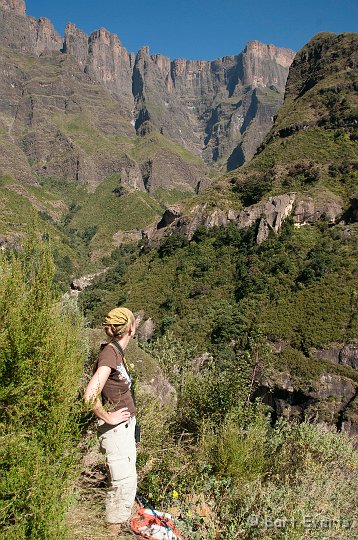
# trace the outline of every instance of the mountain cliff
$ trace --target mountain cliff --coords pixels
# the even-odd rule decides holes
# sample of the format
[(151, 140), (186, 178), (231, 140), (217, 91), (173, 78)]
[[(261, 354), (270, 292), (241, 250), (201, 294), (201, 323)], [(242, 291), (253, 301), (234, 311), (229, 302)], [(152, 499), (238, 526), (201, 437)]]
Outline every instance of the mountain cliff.
[[(32, 173), (53, 175), (96, 183), (112, 172), (120, 172), (122, 167), (114, 164), (115, 158), (93, 160), (91, 155), (84, 156), (84, 148), (78, 149), (75, 134), (69, 137), (54, 117), (64, 114), (68, 118), (75, 113), (99, 119), (103, 117), (100, 102), (97, 114), (92, 105), (86, 110), (86, 92), (94, 89), (93, 83), (97, 82), (102, 88), (95, 90), (102, 97), (101, 102), (111, 102), (105, 128), (95, 123), (95, 129), (100, 129), (103, 137), (122, 135), (130, 137), (147, 135), (155, 131), (211, 164), (217, 161), (223, 166), (236, 167), (251, 157), (272, 124), (272, 118), (282, 101), (288, 69), (294, 55), (292, 51), (250, 41), (243, 53), (211, 62), (178, 60), (173, 61), (160, 55), (150, 55), (146, 46), (136, 54), (127, 52), (117, 36), (102, 28), (88, 36), (72, 24), (68, 24), (63, 38), (58, 34), (49, 20), (45, 18), (36, 19), (26, 15), (25, 3), (21, 0), (0, 0), (0, 45), (2, 49), (3, 77), (3, 90), (2, 109), (7, 117), (4, 121), (7, 126), (19, 124), (25, 117), (13, 112), (27, 106), (26, 117), (32, 119), (32, 127), (36, 129), (40, 116), (47, 126), (57, 124), (58, 136), (70, 155), (71, 166), (54, 167), (51, 147), (54, 137), (49, 145), (29, 151), (28, 146), (11, 127), (10, 142), (10, 160), (4, 174), (11, 174), (11, 161), (16, 164), (14, 172), (22, 178), (30, 178)], [(206, 168), (201, 165), (201, 171), (191, 173), (190, 190), (199, 184), (207, 185)], [(59, 103), (74, 102), (62, 94), (77, 95), (82, 103), (75, 106), (58, 107)], [(167, 170), (162, 170), (160, 184), (170, 188)], [(42, 162), (44, 167), (30, 167), (26, 160)], [(55, 108), (47, 107), (54, 95), (59, 96)], [(45, 67), (46, 62), (52, 72), (50, 83)], [(42, 115), (32, 113), (39, 106), (42, 110)], [(187, 172), (180, 184), (187, 184)], [(36, 70), (36, 80), (28, 84)], [(139, 164), (139, 168), (149, 169), (147, 164)], [(21, 131), (28, 129), (26, 122)], [(82, 87), (76, 87), (80, 79)], [(158, 182), (146, 182), (153, 186)], [(43, 76), (47, 81), (38, 80)]]
[(54, 28), (51, 22), (45, 18), (38, 19), (26, 16), (26, 6), (24, 0), (0, 0), (0, 43), (2, 47), (8, 47), (24, 53), (34, 54), (38, 55), (46, 51), (56, 51), (61, 49), (63, 43), (63, 39)]
[[(297, 54), (289, 73), (285, 101), (266, 140), (252, 161), (240, 169), (224, 176), (205, 192), (185, 205), (169, 207), (143, 244), (143, 254), (130, 268), (126, 286), (127, 302), (134, 309), (142, 309), (154, 320), (158, 334), (170, 331), (187, 342), (192, 340), (202, 353), (209, 351), (215, 358), (215, 363), (235, 359), (252, 335), (265, 337), (267, 349), (255, 368), (256, 386), (255, 397), (262, 397), (272, 408), (274, 418), (283, 415), (291, 418), (316, 419), (353, 434), (358, 433), (358, 366), (357, 243), (358, 143), (357, 57), (358, 34), (318, 34)], [(100, 281), (96, 286), (105, 290), (107, 286)]]
[(273, 116), (282, 102), (287, 73), (294, 56), (292, 51), (262, 44), (256, 41), (250, 42), (241, 55), (225, 57), (214, 61), (192, 61), (177, 59), (173, 61), (161, 55), (149, 55), (149, 47), (143, 47), (136, 55), (128, 53), (117, 37), (102, 28), (88, 36), (76, 28), (72, 23), (66, 26), (63, 50), (76, 57), (83, 70), (106, 86), (120, 101), (139, 134), (155, 128), (181, 145), (204, 158), (208, 162), (231, 158), (228, 164), (230, 168), (241, 165), (252, 156), (271, 125)]

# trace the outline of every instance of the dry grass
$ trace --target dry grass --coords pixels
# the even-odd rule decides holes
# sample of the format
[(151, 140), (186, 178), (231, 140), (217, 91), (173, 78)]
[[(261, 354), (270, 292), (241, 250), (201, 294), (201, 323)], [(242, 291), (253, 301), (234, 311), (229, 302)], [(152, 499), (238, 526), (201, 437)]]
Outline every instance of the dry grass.
[(77, 483), (74, 503), (67, 515), (68, 540), (105, 540), (108, 536), (104, 519), (105, 479), (105, 469), (101, 455), (99, 454), (98, 447), (95, 447), (86, 452), (83, 456), (82, 463), (82, 471)]
[[(98, 443), (91, 448), (86, 447), (92, 436), (86, 438), (82, 444), (84, 452), (82, 459), (82, 470), (77, 483), (74, 502), (67, 516), (67, 526), (68, 530), (66, 540), (107, 540), (111, 538), (104, 519), (106, 490), (106, 470), (104, 462), (104, 457), (100, 454)], [(116, 537), (117, 540), (129, 540), (137, 536), (129, 532)]]

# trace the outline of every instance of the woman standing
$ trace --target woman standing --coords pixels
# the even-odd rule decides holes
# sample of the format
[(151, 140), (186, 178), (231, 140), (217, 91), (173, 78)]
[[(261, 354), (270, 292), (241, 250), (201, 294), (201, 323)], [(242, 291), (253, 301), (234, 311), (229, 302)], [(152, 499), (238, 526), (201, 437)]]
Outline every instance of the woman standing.
[(124, 350), (135, 333), (136, 325), (133, 313), (125, 307), (114, 308), (109, 312), (103, 324), (107, 335), (110, 339), (107, 345), (102, 348), (97, 361), (94, 374), (85, 391), (85, 402), (92, 404), (93, 413), (99, 418), (99, 426), (98, 430), (101, 452), (105, 453), (108, 468), (109, 480), (109, 488), (106, 501), (106, 520), (111, 531), (115, 535), (129, 519), (136, 494), (137, 480), (136, 468), (135, 419), (135, 406), (131, 379), (124, 356)]

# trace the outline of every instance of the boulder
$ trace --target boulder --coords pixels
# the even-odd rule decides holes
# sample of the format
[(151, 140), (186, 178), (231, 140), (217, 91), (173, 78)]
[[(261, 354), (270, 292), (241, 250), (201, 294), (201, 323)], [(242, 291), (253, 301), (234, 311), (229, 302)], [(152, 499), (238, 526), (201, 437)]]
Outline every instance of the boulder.
[(301, 226), (314, 223), (324, 216), (330, 223), (335, 223), (337, 219), (343, 212), (342, 205), (340, 201), (334, 198), (329, 198), (324, 201), (315, 201), (310, 196), (305, 199), (299, 201), (298, 200), (292, 213), (293, 220), (296, 226), (300, 227)]
[(85, 275), (79, 278), (75, 279), (72, 280), (70, 285), (72, 290), (81, 292), (91, 285), (95, 278), (100, 276), (101, 275), (106, 272), (106, 270), (102, 270), (102, 271), (96, 273)]
[(179, 205), (174, 205), (167, 208), (164, 213), (161, 220), (160, 221), (157, 225), (157, 229), (160, 229), (169, 225), (179, 218), (181, 214), (181, 210)]
[(358, 369), (358, 344), (356, 343), (354, 344), (348, 344), (343, 347), (339, 354), (339, 362), (340, 364), (349, 366), (353, 368), (354, 369)]
[(268, 238), (270, 231), (278, 232), (286, 218), (289, 216), (292, 210), (295, 199), (295, 193), (288, 193), (290, 194), (285, 194), (275, 197), (270, 197), (263, 209), (262, 215), (259, 226), (257, 238), (258, 245)]
[(148, 341), (152, 339), (154, 335), (155, 329), (155, 324), (152, 318), (148, 318), (148, 319), (141, 323), (137, 331), (137, 335), (139, 340), (144, 341)]

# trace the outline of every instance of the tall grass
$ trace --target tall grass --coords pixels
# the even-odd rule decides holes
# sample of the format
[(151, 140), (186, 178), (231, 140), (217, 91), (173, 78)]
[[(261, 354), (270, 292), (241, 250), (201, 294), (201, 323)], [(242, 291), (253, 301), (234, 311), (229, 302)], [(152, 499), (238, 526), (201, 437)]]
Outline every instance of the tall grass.
[[(178, 399), (174, 410), (161, 409), (159, 404), (146, 396), (140, 396), (140, 411), (143, 439), (139, 451), (140, 490), (148, 496), (158, 508), (171, 511), (179, 520), (179, 529), (191, 540), (237, 539), (258, 540), (299, 540), (352, 538), (357, 531), (357, 513), (356, 506), (358, 454), (353, 439), (322, 424), (290, 423), (281, 417), (273, 426), (266, 407), (258, 401), (254, 403), (244, 398), (250, 387), (250, 378), (234, 376), (239, 367), (234, 365), (230, 371), (209, 363), (189, 379), (187, 375), (192, 369), (187, 359), (188, 349), (170, 334), (157, 340), (151, 347), (151, 352), (159, 361), (177, 390)], [(225, 396), (237, 396), (236, 399), (222, 400), (215, 382), (223, 372), (225, 376), (220, 382)], [(216, 407), (211, 407), (207, 397), (211, 395)], [(259, 356), (265, 353), (261, 347), (258, 351)]]
[(1, 378), (0, 403), (1, 436), (0, 441), (0, 523), (4, 540), (41, 539), (53, 540), (63, 537), (63, 518), (69, 503), (77, 458), (76, 446), (79, 437), (77, 397), (85, 353), (82, 319), (69, 299), (61, 300), (55, 293), (53, 284), (54, 268), (49, 246), (45, 243), (40, 243), (34, 234), (22, 252), (2, 255), (0, 259), (0, 374)]

